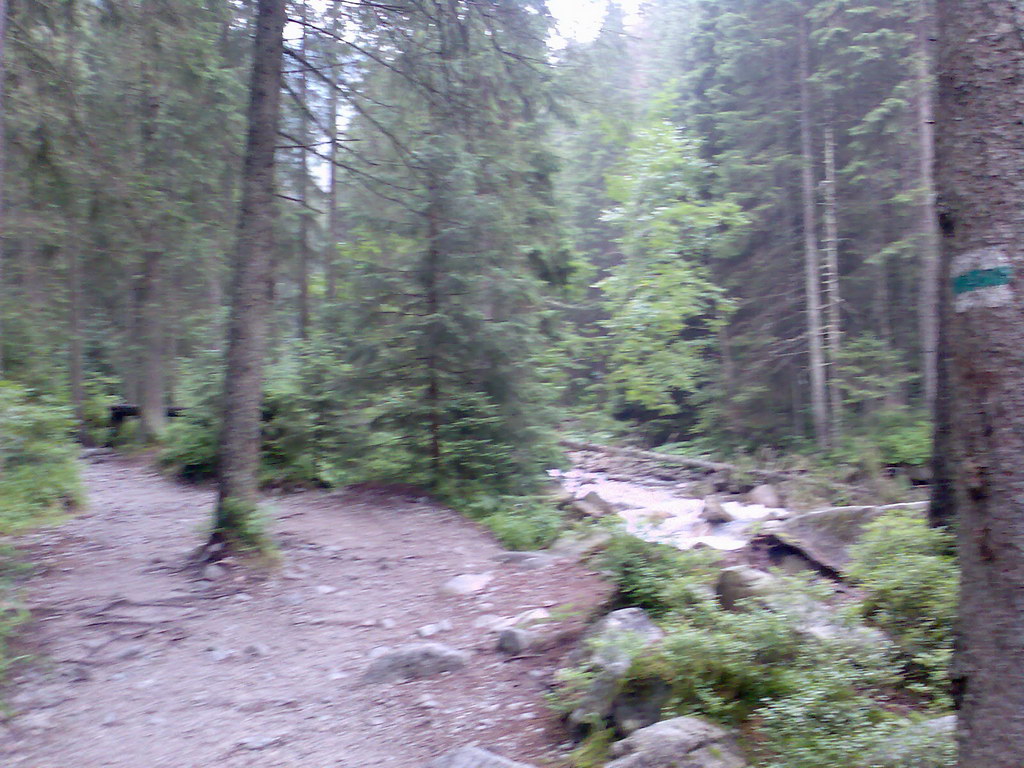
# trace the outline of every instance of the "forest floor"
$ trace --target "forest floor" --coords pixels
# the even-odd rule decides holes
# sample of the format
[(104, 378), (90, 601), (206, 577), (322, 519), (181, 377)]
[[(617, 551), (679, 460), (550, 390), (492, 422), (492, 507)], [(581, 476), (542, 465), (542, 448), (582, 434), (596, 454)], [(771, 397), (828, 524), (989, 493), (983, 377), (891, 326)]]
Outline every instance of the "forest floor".
[[(21, 586), (32, 615), (14, 652), (26, 655), (0, 694), (8, 709), (0, 728), (0, 764), (8, 768), (189, 768), (193, 766), (416, 767), (455, 747), (473, 743), (516, 760), (551, 765), (570, 748), (562, 725), (545, 704), (544, 692), (591, 615), (608, 597), (608, 587), (582, 565), (563, 560), (533, 571), (501, 559), (502, 549), (478, 526), (428, 499), (386, 488), (297, 493), (272, 498), (268, 528), (279, 548), (280, 562), (267, 568), (229, 562), (211, 581), (182, 565), (201, 542), (214, 497), (207, 487), (180, 485), (157, 474), (142, 460), (109, 455), (82, 465), (89, 496), (88, 508), (61, 526), (18, 537), (16, 542), (37, 569)], [(441, 642), (472, 654), (465, 669), (411, 682), (364, 684), (360, 676), (380, 649), (418, 642)], [(546, 645), (519, 658), (499, 653), (490, 621), (545, 607), (557, 624)], [(451, 597), (440, 589), (452, 576), (491, 573), (494, 579), (480, 593)]]

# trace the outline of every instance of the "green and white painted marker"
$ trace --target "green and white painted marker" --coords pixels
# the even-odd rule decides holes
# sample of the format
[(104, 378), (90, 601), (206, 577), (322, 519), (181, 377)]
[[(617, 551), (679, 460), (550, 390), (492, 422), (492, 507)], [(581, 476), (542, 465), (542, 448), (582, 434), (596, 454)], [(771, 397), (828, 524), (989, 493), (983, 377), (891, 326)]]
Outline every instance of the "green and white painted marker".
[(1013, 275), (1013, 267), (1003, 248), (991, 247), (965, 253), (955, 258), (952, 267), (952, 283), (954, 298), (955, 312), (960, 313), (977, 308), (994, 308), (1009, 304), (1013, 298), (1011, 283)]

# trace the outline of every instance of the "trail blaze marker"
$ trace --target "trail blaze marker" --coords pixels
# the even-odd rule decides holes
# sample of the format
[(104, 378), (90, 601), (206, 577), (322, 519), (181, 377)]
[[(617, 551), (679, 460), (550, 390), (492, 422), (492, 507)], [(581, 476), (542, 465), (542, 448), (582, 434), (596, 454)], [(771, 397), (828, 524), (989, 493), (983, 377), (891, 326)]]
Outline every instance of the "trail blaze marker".
[(1005, 251), (998, 247), (990, 247), (965, 253), (955, 258), (952, 267), (952, 283), (956, 313), (961, 313), (976, 308), (995, 308), (1010, 303), (1013, 297), (1011, 286), (1013, 270), (1010, 260)]

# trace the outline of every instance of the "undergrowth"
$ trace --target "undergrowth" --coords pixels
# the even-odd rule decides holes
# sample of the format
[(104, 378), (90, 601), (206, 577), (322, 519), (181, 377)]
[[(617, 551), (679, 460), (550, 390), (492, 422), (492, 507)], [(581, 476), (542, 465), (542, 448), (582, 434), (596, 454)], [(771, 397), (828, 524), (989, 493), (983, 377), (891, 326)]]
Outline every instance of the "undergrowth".
[[(893, 512), (873, 523), (854, 552), (853, 574), (865, 598), (844, 609), (834, 609), (834, 588), (805, 577), (776, 575), (776, 585), (767, 597), (742, 602), (738, 611), (725, 611), (713, 592), (718, 568), (708, 551), (683, 552), (620, 535), (613, 540), (598, 562), (618, 588), (619, 604), (643, 606), (657, 618), (665, 633), (664, 641), (637, 656), (619, 688), (619, 694), (656, 689), (653, 683), (665, 683), (669, 692), (662, 710), (663, 717), (690, 715), (712, 719), (740, 733), (744, 747), (759, 768), (822, 768), (827, 765), (854, 768), (951, 768), (955, 763), (950, 739), (909, 729), (914, 717), (924, 718), (948, 704), (943, 692), (956, 584), (947, 535), (932, 531), (910, 512)], [(587, 668), (579, 668), (560, 675), (564, 683), (555, 698), (560, 711), (571, 711), (587, 686)], [(583, 768), (607, 747), (604, 735), (579, 749), (574, 765)], [(902, 715), (911, 703), (917, 714)], [(912, 740), (921, 741), (913, 749), (903, 748)]]

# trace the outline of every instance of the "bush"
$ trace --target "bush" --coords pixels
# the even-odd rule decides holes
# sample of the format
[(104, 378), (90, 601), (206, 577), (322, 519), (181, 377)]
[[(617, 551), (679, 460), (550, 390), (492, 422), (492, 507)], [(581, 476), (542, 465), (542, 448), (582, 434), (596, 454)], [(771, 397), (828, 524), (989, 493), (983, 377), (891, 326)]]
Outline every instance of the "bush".
[[(766, 768), (819, 768), (832, 765), (871, 768), (876, 756), (891, 753), (889, 738), (905, 729), (907, 721), (891, 714), (893, 689), (904, 687), (900, 673), (919, 674), (922, 662), (908, 670), (907, 641), (925, 649), (949, 616), (948, 542), (943, 534), (923, 530), (903, 513), (884, 518), (868, 529), (857, 568), (875, 569), (878, 579), (862, 578), (869, 595), (863, 609), (833, 611), (825, 604), (834, 594), (831, 587), (803, 577), (779, 576), (778, 587), (768, 601), (750, 601), (737, 612), (722, 610), (711, 587), (716, 574), (712, 556), (704, 551), (683, 552), (617, 535), (600, 560), (619, 588), (620, 603), (643, 606), (658, 615), (667, 637), (657, 646), (639, 655), (620, 686), (620, 693), (649, 691), (652, 683), (667, 684), (670, 694), (662, 714), (704, 716), (740, 730), (754, 764)], [(949, 741), (938, 738), (923, 751), (909, 752), (899, 768), (953, 768)], [(560, 675), (563, 685), (556, 699), (563, 710), (571, 710), (588, 680), (586, 668)], [(864, 625), (863, 613), (895, 636), (898, 646), (878, 639)], [(893, 579), (898, 571), (914, 571), (900, 582)], [(892, 574), (882, 564), (888, 557), (894, 562)], [(919, 763), (923, 753), (933, 762)], [(934, 610), (937, 620), (924, 619)]]
[(719, 557), (710, 550), (694, 550), (682, 551), (668, 545), (649, 543), (633, 536), (620, 534), (613, 537), (599, 559), (599, 565), (608, 575), (617, 588), (619, 605), (643, 607), (656, 616), (687, 609), (699, 603), (701, 594), (707, 594), (715, 574), (714, 566)]
[(867, 593), (858, 609), (860, 614), (895, 639), (900, 649), (907, 676), (913, 689), (942, 703), (946, 702), (948, 685), (947, 672), (952, 652), (952, 630), (958, 598), (958, 571), (953, 551), (952, 535), (942, 530), (931, 528), (920, 514), (902, 510), (890, 512), (870, 523), (860, 541), (851, 549), (852, 561), (850, 575)]
[(9, 382), (0, 382), (0, 534), (9, 533), (57, 516), (81, 502), (82, 494), (76, 462), (76, 448), (70, 437), (73, 428), (70, 409), (50, 399), (36, 399), (28, 392)]
[(492, 531), (504, 547), (512, 550), (529, 551), (544, 548), (554, 540), (564, 527), (565, 519), (563, 514), (540, 497), (482, 496), (466, 504), (453, 504), (459, 511), (471, 518), (480, 521)]

